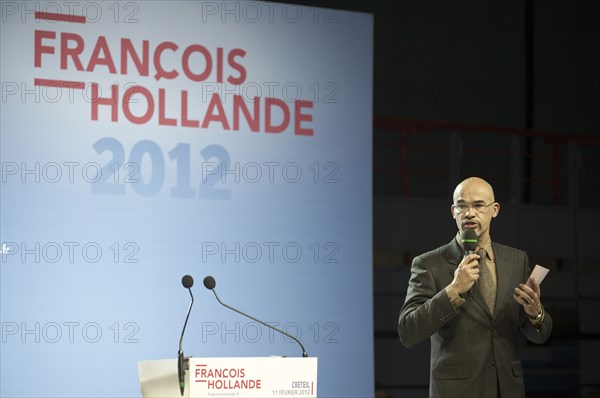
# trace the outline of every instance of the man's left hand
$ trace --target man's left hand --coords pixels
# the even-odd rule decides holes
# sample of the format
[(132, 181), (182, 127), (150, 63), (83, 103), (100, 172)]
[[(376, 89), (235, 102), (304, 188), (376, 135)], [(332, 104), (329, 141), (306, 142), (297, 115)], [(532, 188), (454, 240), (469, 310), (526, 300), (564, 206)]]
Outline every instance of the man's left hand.
[(540, 298), (541, 294), (539, 285), (534, 280), (529, 279), (526, 284), (521, 284), (515, 288), (513, 296), (516, 301), (523, 306), (524, 310), (530, 318), (535, 318), (541, 313), (542, 309)]

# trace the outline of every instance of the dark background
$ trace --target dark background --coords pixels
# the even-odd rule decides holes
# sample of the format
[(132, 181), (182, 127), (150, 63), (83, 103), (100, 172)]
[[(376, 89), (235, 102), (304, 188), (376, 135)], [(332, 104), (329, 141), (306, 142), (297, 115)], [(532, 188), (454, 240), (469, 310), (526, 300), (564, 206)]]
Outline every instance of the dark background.
[(523, 342), (522, 352), (528, 397), (600, 397), (600, 370), (600, 0), (443, 1), (439, 0), (361, 1), (290, 1), (286, 3), (364, 12), (374, 14), (374, 141), (373, 158), (375, 379), (381, 393), (391, 397), (427, 397), (429, 364), (429, 344), (405, 350), (396, 335), (398, 312), (404, 300), (411, 261), (416, 254), (448, 242), (456, 231), (449, 209), (452, 190), (461, 179), (474, 175), (485, 178), (493, 184), (502, 211), (492, 225), (492, 239), (527, 251), (533, 264), (539, 263), (552, 269), (542, 286), (542, 301), (555, 320), (553, 335), (545, 345), (536, 346)]

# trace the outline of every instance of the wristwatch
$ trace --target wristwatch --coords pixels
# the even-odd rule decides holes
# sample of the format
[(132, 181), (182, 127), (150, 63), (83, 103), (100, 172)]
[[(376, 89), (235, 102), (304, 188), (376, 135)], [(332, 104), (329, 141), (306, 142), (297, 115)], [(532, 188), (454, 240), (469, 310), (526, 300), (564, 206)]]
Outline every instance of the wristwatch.
[(542, 307), (540, 311), (537, 316), (533, 317), (529, 317), (532, 322), (534, 323), (538, 323), (542, 320), (544, 312)]

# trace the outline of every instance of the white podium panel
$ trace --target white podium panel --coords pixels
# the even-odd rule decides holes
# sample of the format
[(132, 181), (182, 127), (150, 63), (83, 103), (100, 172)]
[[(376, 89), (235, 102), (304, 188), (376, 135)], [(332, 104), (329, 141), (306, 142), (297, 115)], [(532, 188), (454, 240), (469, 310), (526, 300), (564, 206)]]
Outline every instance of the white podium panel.
[(189, 366), (190, 378), (190, 398), (218, 397), (301, 397), (308, 398), (317, 396), (317, 358), (257, 357), (249, 358), (190, 358)]
[[(189, 368), (186, 373), (186, 385), (184, 393), (184, 398), (235, 397), (261, 398), (276, 397), (295, 397), (310, 398), (317, 397), (317, 373), (318, 361), (316, 357), (309, 358), (265, 357), (242, 357), (236, 358), (223, 357), (219, 358), (189, 358)], [(138, 375), (143, 398), (181, 398), (179, 387), (177, 371), (177, 359), (138, 361)]]
[[(138, 362), (138, 377), (143, 398), (181, 398), (178, 376), (177, 358), (173, 359), (151, 360)], [(189, 372), (186, 372), (186, 387), (184, 397), (189, 397)]]

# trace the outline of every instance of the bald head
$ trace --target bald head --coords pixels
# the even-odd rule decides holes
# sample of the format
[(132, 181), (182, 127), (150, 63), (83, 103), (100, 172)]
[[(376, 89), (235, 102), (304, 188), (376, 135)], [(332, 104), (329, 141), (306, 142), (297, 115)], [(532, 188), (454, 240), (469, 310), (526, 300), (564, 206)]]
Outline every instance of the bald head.
[(453, 194), (453, 200), (455, 203), (461, 198), (468, 196), (467, 193), (471, 194), (475, 194), (475, 193), (488, 203), (495, 202), (494, 193), (492, 186), (486, 181), (481, 178), (477, 177), (469, 177), (457, 185)]

